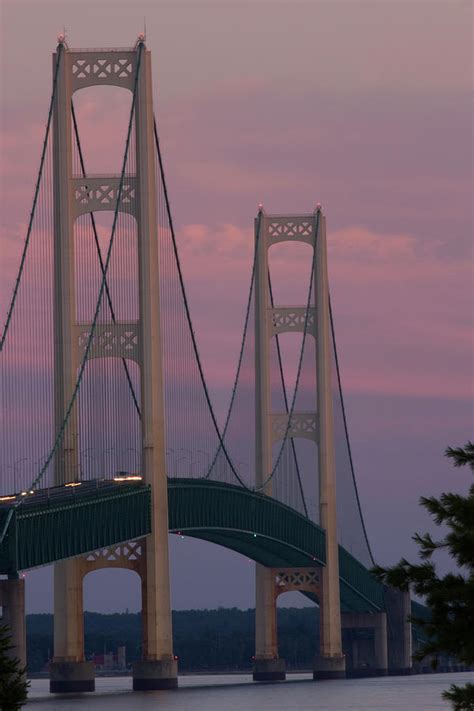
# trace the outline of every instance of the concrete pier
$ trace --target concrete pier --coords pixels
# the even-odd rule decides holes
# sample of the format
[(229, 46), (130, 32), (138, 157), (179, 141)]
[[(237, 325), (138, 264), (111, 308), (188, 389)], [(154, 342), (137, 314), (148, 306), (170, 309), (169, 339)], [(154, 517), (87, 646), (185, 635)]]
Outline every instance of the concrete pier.
[(385, 676), (388, 672), (388, 654), (387, 621), (386, 613), (382, 612), (375, 613), (342, 613), (341, 617), (343, 631), (369, 630), (373, 636), (373, 640), (360, 640), (354, 635), (351, 640), (351, 650), (352, 664), (351, 669), (347, 671), (347, 676), (356, 677)]
[(1, 614), (0, 623), (8, 627), (11, 638), (11, 643), (12, 649), (8, 652), (8, 656), (19, 660), (21, 667), (26, 667), (26, 631), (25, 608), (25, 579), (17, 578), (10, 579), (0, 580), (0, 600)]
[(79, 662), (75, 661), (71, 662), (65, 661), (54, 661), (50, 666), (50, 691), (53, 693), (74, 693), (91, 692), (95, 691), (95, 672), (93, 663), (84, 661)]
[(284, 681), (286, 677), (286, 664), (285, 660), (280, 658), (268, 659), (264, 659), (260, 657), (255, 659), (253, 667), (253, 680), (265, 682), (268, 681)]
[(144, 659), (133, 663), (133, 690), (140, 691), (148, 691), (177, 688), (178, 684), (177, 669), (177, 660), (154, 660)]
[(342, 679), (346, 677), (346, 671), (345, 658), (343, 654), (338, 655), (328, 656), (318, 655), (313, 662), (313, 680), (319, 680)]
[(387, 588), (384, 597), (387, 611), (388, 625), (388, 673), (391, 675), (407, 675), (413, 673), (412, 664), (412, 625), (408, 618), (411, 613), (411, 606), (410, 593), (397, 590), (391, 588)]

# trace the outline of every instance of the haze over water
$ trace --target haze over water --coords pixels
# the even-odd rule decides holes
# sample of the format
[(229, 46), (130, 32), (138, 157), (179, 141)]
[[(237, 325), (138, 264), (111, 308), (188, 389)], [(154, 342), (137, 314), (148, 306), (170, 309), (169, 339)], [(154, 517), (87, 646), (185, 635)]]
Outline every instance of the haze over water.
[(408, 677), (394, 677), (313, 682), (309, 674), (293, 674), (286, 682), (254, 685), (249, 674), (190, 676), (179, 677), (180, 688), (176, 691), (167, 691), (140, 693), (131, 691), (131, 677), (96, 678), (96, 693), (88, 695), (53, 696), (48, 693), (49, 679), (32, 680), (28, 709), (42, 711), (67, 711), (86, 707), (91, 711), (127, 711), (155, 709), (165, 711), (269, 711), (275, 709), (290, 711), (429, 711), (447, 710), (450, 706), (440, 698), (443, 690), (453, 683), (462, 684), (473, 680), (473, 673), (418, 675)]

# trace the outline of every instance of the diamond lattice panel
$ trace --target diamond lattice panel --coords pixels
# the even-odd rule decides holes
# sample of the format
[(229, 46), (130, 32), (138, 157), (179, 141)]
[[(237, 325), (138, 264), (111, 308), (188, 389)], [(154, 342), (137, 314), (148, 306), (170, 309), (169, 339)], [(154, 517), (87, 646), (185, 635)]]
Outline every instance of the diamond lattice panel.
[(133, 90), (136, 61), (136, 51), (110, 51), (106, 50), (95, 52), (69, 52), (71, 64), (72, 82), (72, 90), (75, 91), (82, 88), (95, 85), (113, 85)]

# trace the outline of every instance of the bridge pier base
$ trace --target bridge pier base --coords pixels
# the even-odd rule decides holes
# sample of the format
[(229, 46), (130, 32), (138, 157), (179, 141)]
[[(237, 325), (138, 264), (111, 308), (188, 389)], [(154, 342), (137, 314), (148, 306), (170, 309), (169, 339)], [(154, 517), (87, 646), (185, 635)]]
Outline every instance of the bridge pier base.
[(177, 666), (177, 661), (173, 659), (168, 660), (144, 660), (136, 661), (133, 665), (133, 690), (138, 691), (145, 691), (169, 689), (174, 689), (178, 687)]
[(409, 592), (404, 592), (391, 588), (386, 588), (384, 598), (389, 623), (388, 646), (388, 671), (389, 675), (408, 675), (413, 673), (412, 662), (412, 626), (408, 618), (411, 613), (411, 601)]
[(286, 665), (285, 660), (278, 657), (277, 624), (277, 591), (275, 585), (275, 570), (256, 563), (256, 604), (255, 617), (256, 651), (253, 672), (253, 681), (280, 681), (286, 679)]
[(2, 611), (0, 618), (1, 623), (8, 626), (11, 639), (12, 649), (7, 653), (9, 657), (19, 659), (22, 667), (26, 667), (26, 632), (25, 609), (25, 579), (17, 578), (10, 579), (0, 580), (0, 604)]
[[(342, 629), (352, 632), (352, 637), (350, 641), (352, 654), (352, 665), (347, 671), (347, 677), (360, 677), (383, 676), (387, 675), (388, 671), (387, 617), (385, 612), (373, 613), (341, 613)], [(373, 644), (368, 640), (361, 640), (354, 637), (354, 630), (373, 630)], [(363, 641), (369, 644), (364, 647)]]
[(83, 587), (83, 580), (86, 570), (86, 560), (79, 557), (57, 562), (54, 567), (54, 657), (50, 667), (50, 693), (64, 693), (91, 692), (95, 690), (95, 676), (94, 665), (90, 662), (85, 661), (84, 648)]
[(313, 666), (313, 680), (342, 679), (346, 677), (345, 655), (338, 655), (336, 656), (318, 656), (314, 659)]
[(79, 661), (57, 661), (50, 664), (50, 693), (70, 693), (91, 692), (95, 692), (95, 674), (93, 662)]
[(286, 677), (286, 663), (284, 659), (280, 658), (268, 659), (258, 658), (254, 660), (253, 671), (253, 680), (261, 682), (270, 681), (284, 681)]

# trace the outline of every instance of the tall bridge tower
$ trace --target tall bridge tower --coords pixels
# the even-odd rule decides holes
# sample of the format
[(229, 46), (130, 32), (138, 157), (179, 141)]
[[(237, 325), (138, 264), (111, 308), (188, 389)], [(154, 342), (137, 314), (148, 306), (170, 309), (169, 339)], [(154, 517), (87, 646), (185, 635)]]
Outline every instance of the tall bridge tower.
[[(54, 106), (54, 317), (55, 339), (55, 405), (56, 431), (60, 431), (72, 398), (81, 359), (80, 338), (91, 324), (78, 324), (75, 301), (74, 222), (82, 214), (99, 210), (122, 210), (134, 214), (137, 227), (139, 319), (126, 325), (128, 332), (133, 331), (136, 347), (133, 356), (140, 369), (142, 456), (143, 478), (152, 486), (151, 531), (142, 544), (143, 558), (141, 567), (142, 591), (143, 658), (133, 666), (134, 689), (173, 688), (177, 683), (177, 664), (173, 657), (169, 582), (167, 481), (164, 440), (164, 421), (156, 201), (154, 129), (150, 53), (140, 40), (135, 48), (127, 50), (71, 50), (62, 42), (53, 56), (53, 71), (58, 72)], [(135, 151), (136, 175), (127, 177), (134, 190), (116, 206), (122, 188), (123, 176), (98, 176), (83, 178), (73, 175), (71, 102), (74, 92), (93, 85), (114, 85), (134, 92)], [(84, 659), (83, 606), (83, 578), (87, 570), (84, 559), (77, 558), (56, 563), (54, 573), (54, 659), (51, 671), (51, 690), (55, 692), (94, 690), (94, 675), (92, 664)], [(74, 405), (55, 462), (55, 484), (64, 484), (74, 479), (78, 461), (78, 416)], [(122, 324), (115, 322), (97, 326), (112, 334), (107, 351), (90, 353), (90, 357), (125, 357), (120, 345)], [(101, 200), (106, 185), (108, 200)], [(105, 556), (100, 567), (109, 567)]]
[[(318, 451), (319, 501), (320, 524), (326, 535), (326, 564), (317, 572), (320, 609), (320, 653), (314, 661), (314, 678), (337, 678), (345, 675), (345, 660), (342, 649), (337, 529), (336, 520), (336, 484), (333, 409), (331, 381), (331, 342), (325, 218), (319, 205), (313, 214), (305, 215), (268, 215), (261, 208), (255, 222), (256, 258), (255, 294), (256, 384), (256, 484), (268, 496), (272, 496), (272, 445), (286, 432), (288, 437), (308, 436), (311, 432)], [(315, 408), (314, 412), (271, 413), (269, 363), (270, 339), (280, 332), (304, 330), (316, 340), (316, 381)], [(307, 243), (313, 247), (313, 272), (315, 304), (287, 308), (297, 318), (285, 319), (285, 307), (269, 304), (269, 273), (268, 253), (272, 245), (285, 241)], [(256, 647), (254, 676), (256, 680), (284, 679), (286, 662), (278, 657), (276, 618), (275, 570), (256, 563)], [(315, 590), (312, 581), (308, 589)]]

